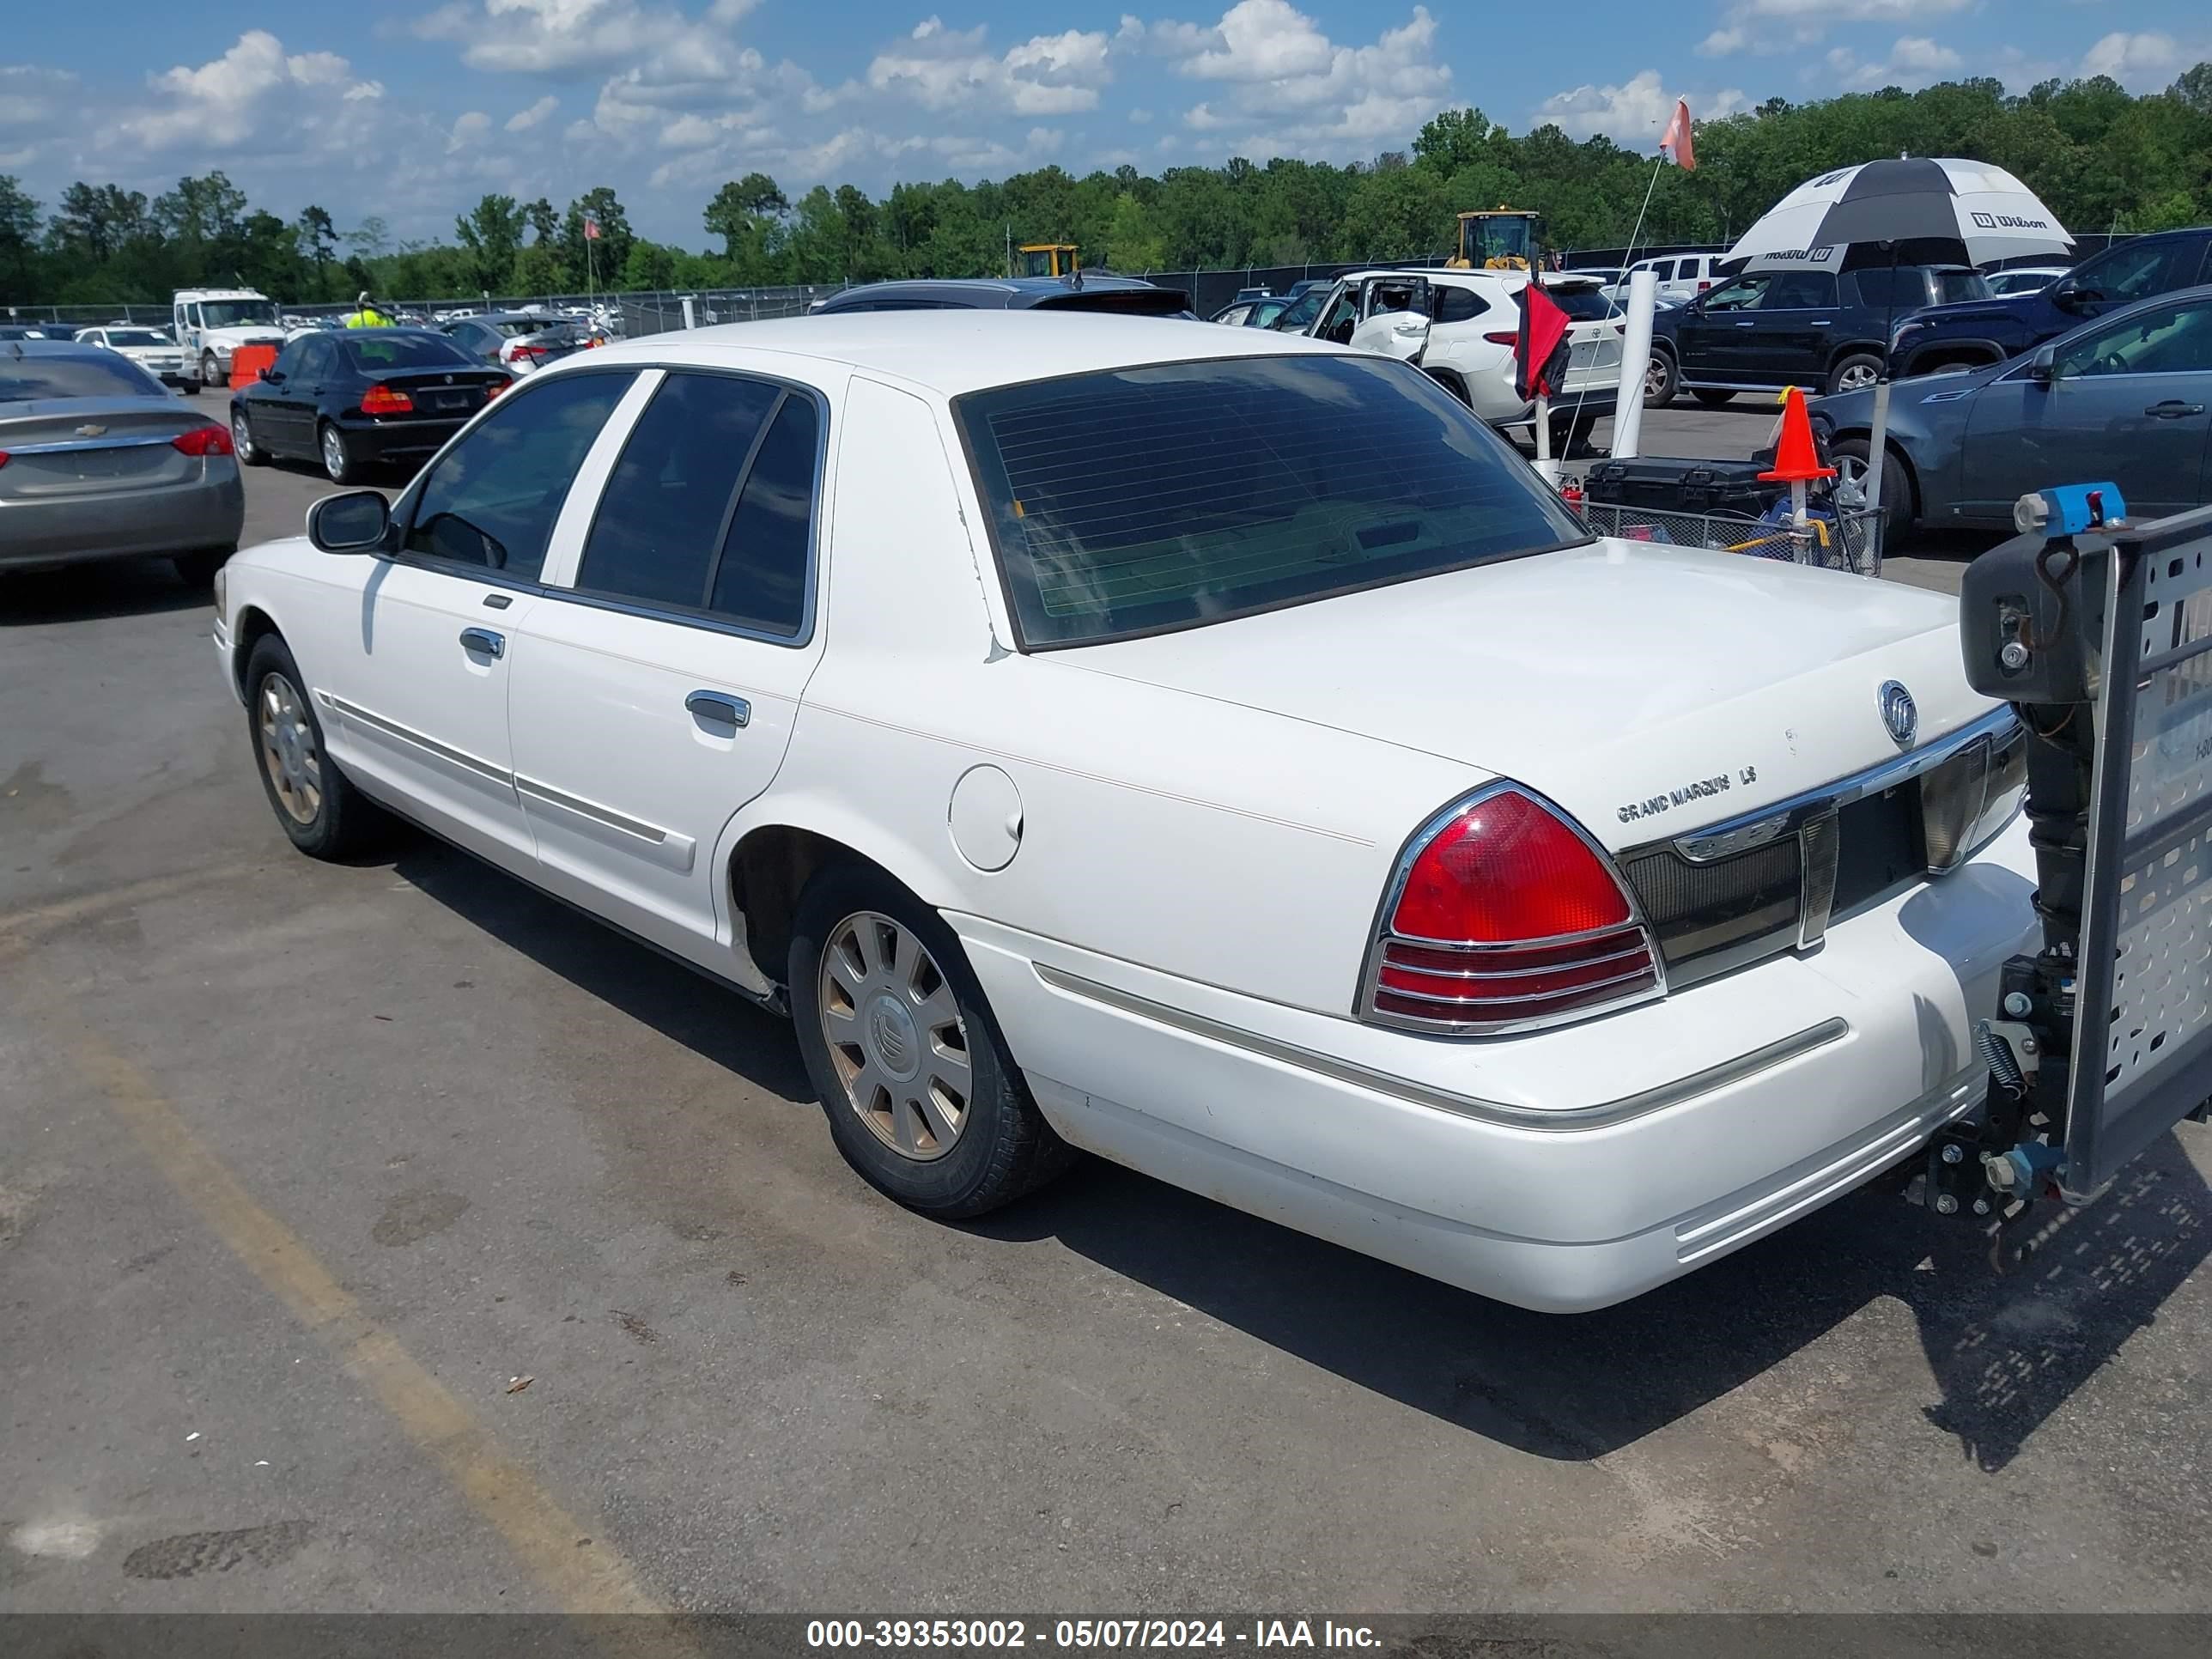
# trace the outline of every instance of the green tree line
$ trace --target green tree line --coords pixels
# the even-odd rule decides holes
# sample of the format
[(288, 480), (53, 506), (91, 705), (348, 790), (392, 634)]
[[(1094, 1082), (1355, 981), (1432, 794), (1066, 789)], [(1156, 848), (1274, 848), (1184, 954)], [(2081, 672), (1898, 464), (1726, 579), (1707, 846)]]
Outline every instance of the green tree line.
[(2156, 94), (2136, 96), (2107, 77), (2047, 82), (2016, 95), (1990, 78), (1798, 103), (1776, 98), (1751, 112), (1698, 125), (1698, 171), (1653, 170), (1653, 158), (1599, 137), (1578, 143), (1552, 125), (1515, 135), (1471, 107), (1443, 110), (1402, 150), (1342, 167), (1285, 158), (1142, 173), (1129, 165), (1077, 178), (1055, 165), (985, 183), (900, 183), (880, 200), (852, 185), (817, 186), (794, 200), (760, 172), (721, 185), (702, 215), (711, 244), (695, 252), (636, 235), (614, 190), (598, 186), (565, 205), (489, 194), (456, 222), (451, 240), (394, 242), (379, 218), (341, 231), (327, 211), (311, 204), (289, 219), (254, 205), (220, 172), (187, 178), (154, 198), (114, 185), (72, 184), (48, 205), (0, 174), (0, 303), (161, 303), (174, 287), (241, 282), (297, 304), (348, 300), (363, 288), (392, 297), (829, 283), (905, 276), (967, 276), (1003, 272), (1009, 241), (1073, 241), (1085, 261), (1132, 272), (1409, 257), (1447, 252), (1457, 210), (1509, 204), (1543, 211), (1555, 246), (1604, 248), (1626, 243), (1650, 191), (1642, 243), (1724, 242), (1798, 183), (1826, 169), (1899, 153), (1978, 157), (2017, 173), (2075, 232), (2143, 232), (2212, 220), (2212, 63)]

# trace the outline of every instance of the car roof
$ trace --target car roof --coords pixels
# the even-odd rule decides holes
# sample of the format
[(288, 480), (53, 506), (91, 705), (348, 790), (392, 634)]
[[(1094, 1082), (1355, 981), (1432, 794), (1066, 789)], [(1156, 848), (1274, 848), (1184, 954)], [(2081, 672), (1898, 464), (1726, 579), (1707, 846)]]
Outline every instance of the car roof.
[[(1223, 329), (1187, 319), (1054, 310), (1018, 316), (997, 309), (820, 313), (800, 318), (722, 325), (612, 345), (567, 361), (601, 368), (627, 362), (736, 366), (753, 354), (769, 354), (898, 378), (947, 398), (986, 388), (1125, 368), (1219, 359), (1296, 355), (1362, 356), (1337, 346), (1267, 331)], [(558, 366), (540, 373), (574, 372)]]
[(840, 302), (858, 303), (857, 296), (908, 295), (915, 298), (953, 299), (976, 308), (1024, 308), (1079, 292), (1170, 291), (1142, 279), (1110, 273), (1083, 273), (1079, 289), (1068, 278), (1029, 277), (960, 279), (898, 279), (848, 287), (829, 297), (823, 303), (825, 309), (839, 309)]

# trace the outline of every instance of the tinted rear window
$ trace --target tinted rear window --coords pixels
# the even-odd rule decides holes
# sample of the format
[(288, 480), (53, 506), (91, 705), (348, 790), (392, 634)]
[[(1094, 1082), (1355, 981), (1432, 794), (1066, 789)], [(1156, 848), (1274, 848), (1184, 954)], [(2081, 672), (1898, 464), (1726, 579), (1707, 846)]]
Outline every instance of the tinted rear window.
[(1577, 322), (1602, 320), (1616, 314), (1616, 307), (1596, 289), (1559, 289), (1547, 285), (1545, 291), (1548, 297), (1573, 320)]
[(395, 368), (462, 365), (477, 367), (477, 360), (447, 337), (428, 334), (366, 337), (338, 336), (348, 361), (357, 370), (370, 373)]
[(1034, 308), (1154, 316), (1173, 316), (1190, 309), (1190, 298), (1177, 289), (1156, 290), (1073, 291), (1042, 299)]
[(1956, 303), (1990, 297), (1990, 291), (1985, 278), (1978, 272), (1960, 270), (1938, 272), (1938, 289), (1940, 301), (1944, 303)]
[(127, 359), (104, 351), (96, 356), (46, 357), (28, 355), (19, 360), (10, 356), (0, 356), (0, 403), (52, 398), (140, 397), (168, 397), (166, 389)]
[(1281, 356), (1152, 366), (969, 393), (954, 404), (991, 517), (993, 539), (1024, 646), (1043, 649), (1177, 629), (1582, 541), (1587, 534), (1514, 451), (1425, 375), (1402, 364), (1361, 356)]

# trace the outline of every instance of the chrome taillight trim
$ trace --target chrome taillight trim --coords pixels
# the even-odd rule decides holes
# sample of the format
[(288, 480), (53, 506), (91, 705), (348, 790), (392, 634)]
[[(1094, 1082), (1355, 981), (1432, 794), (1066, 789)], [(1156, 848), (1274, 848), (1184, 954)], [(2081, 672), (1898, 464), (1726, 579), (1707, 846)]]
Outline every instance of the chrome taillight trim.
[(1380, 986), (1377, 994), (1437, 1004), (1438, 1007), (1492, 1007), (1509, 1004), (1556, 1001), (1634, 982), (1654, 979), (1654, 968), (1650, 963), (1632, 972), (1583, 984), (1517, 996), (1468, 998), (1411, 991), (1395, 986)]
[[(1508, 980), (1574, 971), (1648, 955), (1648, 946), (1640, 941), (1615, 953), (1547, 967), (1514, 969), (1471, 969), (1458, 970), (1429, 968), (1387, 958), (1382, 964), (1399, 973), (1414, 974), (1443, 981)], [(1395, 934), (1386, 944), (1386, 953), (1389, 945), (1408, 943)], [(1627, 937), (1632, 930), (1625, 927), (1616, 931)]]
[[(1657, 939), (1638, 898), (1610, 854), (1565, 810), (1534, 789), (1508, 778), (1497, 778), (1455, 799), (1418, 828), (1401, 848), (1376, 913), (1353, 1004), (1354, 1017), (1367, 1022), (1435, 1036), (1485, 1036), (1525, 1034), (1595, 1018), (1666, 995), (1666, 967)], [(1613, 881), (1628, 911), (1628, 922), (1566, 935), (1488, 945), (1465, 941), (1439, 941), (1396, 934), (1389, 927), (1415, 862), (1432, 842), (1459, 818), (1492, 798), (1508, 792), (1519, 794), (1548, 813), (1583, 842)], [(1650, 960), (1650, 973), (1632, 975), (1639, 987), (1610, 1000), (1550, 1014), (1500, 1020), (1431, 1019), (1394, 1013), (1377, 1006), (1382, 994), (1426, 1000), (1381, 986), (1380, 975), (1385, 949), (1391, 944), (1463, 952), (1475, 957), (1486, 950), (1522, 951), (1563, 947), (1631, 930), (1638, 932)], [(1590, 988), (1571, 988), (1551, 994), (1552, 998), (1577, 994)]]

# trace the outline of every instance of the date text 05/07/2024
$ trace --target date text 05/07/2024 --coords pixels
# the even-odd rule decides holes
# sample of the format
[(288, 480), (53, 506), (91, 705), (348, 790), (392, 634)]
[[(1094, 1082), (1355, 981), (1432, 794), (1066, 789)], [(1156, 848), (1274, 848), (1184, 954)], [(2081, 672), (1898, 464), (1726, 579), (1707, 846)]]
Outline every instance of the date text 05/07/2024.
[(1370, 1626), (1322, 1619), (1255, 1619), (1239, 1623), (1220, 1619), (1104, 1619), (1003, 1618), (996, 1619), (811, 1620), (805, 1629), (806, 1647), (812, 1651), (847, 1649), (932, 1649), (960, 1650), (1215, 1649), (1370, 1649), (1382, 1646), (1382, 1639)]

